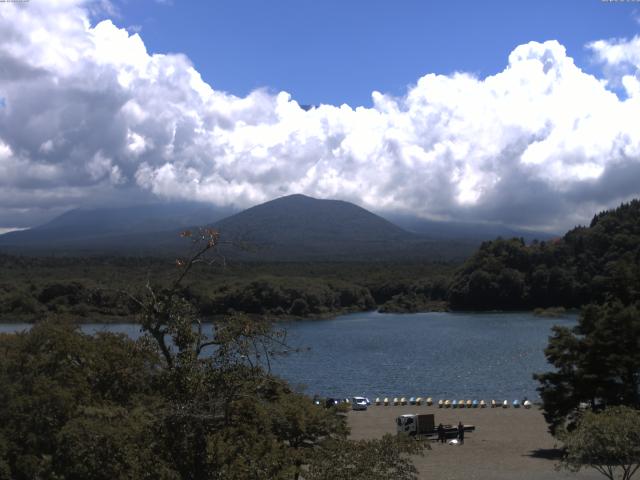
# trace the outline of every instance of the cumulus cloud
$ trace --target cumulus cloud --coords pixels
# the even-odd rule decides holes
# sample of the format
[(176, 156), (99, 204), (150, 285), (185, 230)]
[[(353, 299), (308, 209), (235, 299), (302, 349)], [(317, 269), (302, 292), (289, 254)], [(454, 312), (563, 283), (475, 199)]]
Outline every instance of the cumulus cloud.
[(586, 46), (594, 53), (596, 60), (605, 66), (605, 74), (613, 85), (621, 85), (624, 89), (629, 97), (640, 95), (640, 36), (636, 36), (631, 39), (623, 39), (601, 40), (592, 42)]
[[(115, 202), (152, 196), (203, 201), (244, 207), (291, 193), (350, 200), (372, 210), (411, 213), (429, 218), (501, 222), (512, 225), (556, 229), (586, 221), (597, 210), (640, 194), (640, 159), (640, 89), (633, 74), (625, 73), (626, 98), (619, 99), (604, 80), (583, 72), (557, 41), (533, 42), (514, 48), (503, 71), (483, 79), (461, 72), (449, 76), (429, 74), (421, 78), (400, 98), (373, 91), (373, 108), (324, 105), (304, 110), (285, 92), (255, 91), (245, 97), (234, 96), (205, 83), (186, 55), (149, 54), (141, 37), (106, 20), (93, 25), (88, 5), (78, 0), (58, 0), (50, 2), (31, 2), (27, 8), (7, 3), (0, 11), (0, 129), (0, 223), (18, 215), (67, 208), (82, 204)], [(590, 45), (600, 62), (638, 65), (640, 38), (624, 41), (598, 41)]]

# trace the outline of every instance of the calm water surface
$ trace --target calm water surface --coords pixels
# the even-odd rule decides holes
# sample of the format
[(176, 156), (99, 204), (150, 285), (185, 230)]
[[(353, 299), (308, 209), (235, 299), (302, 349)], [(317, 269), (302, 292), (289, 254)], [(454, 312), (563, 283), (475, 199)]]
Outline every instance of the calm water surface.
[(370, 397), (385, 396), (426, 396), (461, 399), (474, 398), (538, 398), (532, 374), (550, 369), (543, 352), (554, 324), (569, 326), (576, 324), (576, 317), (557, 319), (540, 318), (528, 313), (504, 314), (448, 313), (395, 314), (361, 313), (320, 322), (300, 322), (287, 324), (290, 342), (295, 345), (312, 347), (310, 351), (279, 360), (273, 369), (294, 384), (306, 385), (306, 393), (344, 397), (361, 393)]
[[(272, 365), (274, 371), (309, 394), (340, 397), (365, 395), (371, 398), (387, 396), (416, 396), (457, 399), (477, 398), (492, 399), (538, 398), (532, 374), (550, 369), (543, 354), (553, 325), (573, 326), (576, 322), (576, 316), (552, 319), (536, 317), (529, 313), (498, 313), (494, 314), (458, 313), (384, 314), (368, 312), (337, 317), (331, 320), (286, 322), (281, 325), (287, 329), (289, 345), (309, 349), (302, 352), (277, 358)], [(82, 325), (83, 332), (92, 333), (103, 330), (124, 333), (134, 338), (139, 336), (139, 326), (132, 324), (102, 325), (103, 324)], [(0, 332), (21, 330), (29, 327), (22, 324), (0, 325)]]

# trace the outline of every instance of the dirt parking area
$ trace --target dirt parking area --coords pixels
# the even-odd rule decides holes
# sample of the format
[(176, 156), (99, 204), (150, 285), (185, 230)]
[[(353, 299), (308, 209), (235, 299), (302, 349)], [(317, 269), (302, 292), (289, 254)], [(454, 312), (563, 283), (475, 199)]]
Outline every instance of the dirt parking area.
[(576, 474), (554, 469), (557, 462), (554, 438), (547, 431), (547, 427), (540, 409), (509, 408), (441, 409), (436, 406), (370, 406), (367, 411), (351, 411), (348, 416), (352, 439), (378, 438), (386, 433), (396, 434), (395, 417), (407, 413), (434, 413), (436, 423), (456, 425), (460, 422), (477, 426), (475, 432), (466, 432), (464, 445), (456, 446), (431, 442), (431, 449), (422, 457), (413, 458), (420, 472), (420, 478), (445, 480), (450, 479), (479, 480), (521, 479), (526, 480), (555, 480), (566, 479), (587, 480), (605, 478), (593, 470), (584, 470)]

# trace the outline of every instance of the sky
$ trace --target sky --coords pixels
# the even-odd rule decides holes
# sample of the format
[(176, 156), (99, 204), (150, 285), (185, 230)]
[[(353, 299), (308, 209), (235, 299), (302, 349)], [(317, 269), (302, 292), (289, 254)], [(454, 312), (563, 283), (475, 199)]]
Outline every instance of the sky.
[(71, 208), (191, 200), (242, 208), (293, 193), (351, 201), (379, 213), (402, 213), (430, 219), (497, 223), (539, 230), (559, 231), (588, 222), (594, 213), (640, 195), (640, 1), (572, 0), (523, 2), (503, 1), (319, 0), (31, 0), (17, 3), (0, 2), (0, 231), (37, 225)]

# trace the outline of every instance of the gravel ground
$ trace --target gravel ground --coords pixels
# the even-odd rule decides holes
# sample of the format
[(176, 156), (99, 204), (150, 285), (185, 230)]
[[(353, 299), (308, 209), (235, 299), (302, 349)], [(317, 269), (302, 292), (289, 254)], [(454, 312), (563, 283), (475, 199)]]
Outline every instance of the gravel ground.
[(475, 432), (466, 432), (464, 445), (456, 446), (431, 442), (431, 448), (422, 456), (413, 459), (420, 472), (420, 479), (444, 479), (485, 480), (520, 479), (526, 480), (595, 479), (605, 478), (593, 470), (587, 469), (577, 473), (556, 470), (557, 459), (554, 438), (549, 434), (541, 411), (535, 407), (530, 409), (514, 408), (441, 409), (424, 405), (420, 406), (370, 406), (367, 411), (351, 411), (348, 416), (352, 439), (364, 439), (377, 438), (386, 433), (395, 434), (395, 417), (407, 413), (435, 413), (435, 423), (458, 425), (458, 421), (476, 426)]

